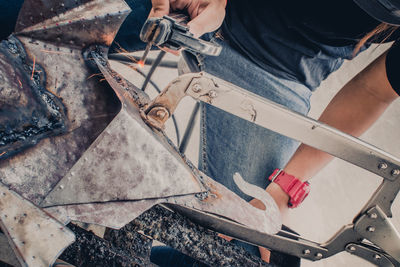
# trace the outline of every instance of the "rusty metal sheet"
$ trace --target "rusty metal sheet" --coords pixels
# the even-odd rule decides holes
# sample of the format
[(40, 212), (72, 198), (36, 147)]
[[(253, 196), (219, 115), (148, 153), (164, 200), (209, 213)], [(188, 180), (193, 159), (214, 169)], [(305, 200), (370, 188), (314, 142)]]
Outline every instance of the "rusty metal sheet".
[(205, 190), (196, 179), (188, 166), (184, 163), (182, 158), (175, 157), (157, 138), (141, 118), (137, 109), (135, 113), (130, 114), (123, 108), (121, 111), (69, 172), (57, 185), (41, 204), (42, 207), (57, 205), (63, 205), (83, 203), (115, 201), (149, 199), (197, 193)]
[(53, 264), (59, 254), (75, 240), (75, 236), (70, 230), (30, 202), (24, 199), (16, 193), (10, 190), (3, 185), (0, 185), (0, 225), (2, 230), (7, 236), (16, 256), (22, 266), (49, 266)]
[[(10, 38), (20, 40), (26, 60), (27, 72), (32, 72), (34, 77), (41, 71), (44, 76), (42, 83), (42, 90), (48, 95), (60, 100), (66, 111), (66, 122), (67, 128), (63, 131), (63, 135), (54, 136), (57, 132), (51, 136), (40, 141), (34, 146), (0, 161), (0, 180), (15, 191), (37, 204), (42, 200), (65, 175), (120, 110), (120, 103), (111, 88), (105, 83), (101, 83), (88, 69), (84, 62), (81, 49), (67, 44), (53, 44), (15, 34), (18, 36)], [(113, 21), (103, 34), (98, 36), (91, 36), (90, 43), (105, 43), (104, 35), (113, 39), (116, 32), (129, 12), (128, 8), (123, 1), (91, 1), (91, 5), (95, 3), (101, 6), (100, 11), (105, 12), (108, 6), (117, 13), (107, 13), (111, 16), (119, 17), (118, 21)], [(47, 1), (27, 0), (24, 4), (23, 10), (36, 14), (41, 12), (45, 16), (43, 20), (51, 18), (63, 12), (49, 12), (48, 8), (56, 10), (52, 5), (68, 3), (67, 7), (73, 7), (81, 1)], [(25, 83), (21, 81), (23, 89), (19, 92), (29, 92), (33, 90), (29, 81)], [(43, 4), (43, 10), (37, 9), (42, 5), (34, 6), (39, 2)], [(116, 11), (115, 4), (118, 8), (124, 6), (123, 10)], [(96, 8), (93, 8), (93, 14), (99, 14)], [(101, 21), (92, 20), (92, 25)], [(23, 119), (21, 123), (27, 123)], [(19, 86), (18, 82), (13, 85)], [(81, 14), (77, 13), (76, 18)], [(14, 49), (11, 45), (9, 49)]]
[(44, 138), (62, 133), (67, 130), (66, 111), (64, 106), (59, 98), (50, 92), (44, 89), (45, 75), (44, 70), (27, 56), (21, 42), (15, 38), (10, 38), (0, 43), (0, 148), (0, 159), (4, 159), (13, 155), (28, 147), (32, 146)]
[[(21, 23), (29, 26), (31, 10), (23, 9), (20, 18), (24, 20), (17, 22), (17, 31), (18, 35), (28, 36), (34, 39), (69, 47), (78, 47), (82, 48), (88, 45), (93, 44), (93, 40), (97, 40), (97, 44), (111, 45), (122, 21), (130, 10), (125, 1), (103, 0), (95, 0), (78, 3), (73, 4), (72, 1), (55, 1), (50, 5), (43, 2), (51, 2), (53, 1), (31, 0), (31, 4), (37, 4), (46, 5), (45, 9), (48, 13), (50, 9), (50, 14), (43, 15), (44, 21), (40, 16), (37, 18), (31, 17), (34, 22), (36, 18), (40, 22), (28, 27), (21, 28)], [(58, 12), (54, 12), (51, 17), (51, 9), (58, 9)], [(67, 3), (68, 8), (65, 8)]]
[(156, 204), (166, 203), (185, 206), (185, 207), (205, 212), (230, 219), (257, 231), (264, 233), (272, 234), (278, 232), (281, 226), (280, 213), (274, 201), (270, 198), (263, 197), (266, 206), (266, 210), (261, 210), (254, 207), (226, 188), (212, 179), (202, 174), (205, 184), (210, 188), (210, 192), (191, 195), (134, 201), (82, 204), (78, 205), (58, 206), (45, 209), (66, 222), (70, 220), (81, 221), (102, 225), (115, 229), (119, 229)]

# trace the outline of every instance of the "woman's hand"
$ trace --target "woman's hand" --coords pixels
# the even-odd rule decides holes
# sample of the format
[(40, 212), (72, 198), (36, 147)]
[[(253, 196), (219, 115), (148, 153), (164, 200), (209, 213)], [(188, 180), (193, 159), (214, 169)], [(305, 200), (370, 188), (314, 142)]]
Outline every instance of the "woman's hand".
[(185, 10), (190, 16), (191, 20), (188, 24), (191, 33), (193, 33), (195, 37), (199, 37), (205, 33), (214, 31), (220, 27), (222, 23), (225, 16), (225, 12), (226, 0), (152, 0), (152, 9), (148, 17), (161, 17), (168, 14), (172, 11), (181, 10)]

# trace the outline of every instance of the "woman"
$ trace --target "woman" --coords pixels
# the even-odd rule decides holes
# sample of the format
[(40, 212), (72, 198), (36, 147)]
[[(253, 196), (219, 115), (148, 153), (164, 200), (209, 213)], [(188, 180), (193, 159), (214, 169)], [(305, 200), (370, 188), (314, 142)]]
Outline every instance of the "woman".
[[(206, 34), (204, 38), (217, 42), (225, 48), (219, 57), (203, 57), (199, 58), (203, 70), (303, 114), (308, 112), (310, 95), (328, 75), (338, 69), (345, 59), (351, 59), (371, 43), (389, 42), (397, 39), (399, 32), (396, 25), (400, 25), (400, 1), (366, 0), (345, 0), (329, 1), (307, 0), (300, 1), (290, 0), (273, 1), (257, 0), (248, 1), (234, 0), (212, 0), (208, 1), (196, 0), (152, 0), (153, 8), (149, 16), (161, 16), (169, 13), (171, 9), (187, 9), (192, 19), (189, 25), (192, 32), (197, 36), (216, 30), (222, 24), (218, 34)], [(250, 182), (266, 189), (274, 198), (283, 214), (290, 206), (297, 206), (300, 201), (291, 199), (296, 193), (284, 187), (294, 179), (304, 182), (313, 176), (332, 159), (329, 155), (302, 144), (296, 151), (298, 143), (207, 105), (203, 105), (201, 128), (200, 168), (207, 174), (222, 183), (257, 207), (262, 208), (262, 204), (241, 193), (232, 180), (232, 175), (237, 171)], [(340, 90), (325, 110), (319, 120), (351, 135), (358, 136), (368, 129), (392, 102), (397, 98), (400, 91), (400, 81), (395, 72), (400, 66), (396, 58), (400, 58), (400, 47), (396, 41), (389, 50), (373, 62)], [(276, 168), (283, 169), (274, 183), (269, 183), (268, 178)], [(264, 249), (262, 256), (267, 257)]]

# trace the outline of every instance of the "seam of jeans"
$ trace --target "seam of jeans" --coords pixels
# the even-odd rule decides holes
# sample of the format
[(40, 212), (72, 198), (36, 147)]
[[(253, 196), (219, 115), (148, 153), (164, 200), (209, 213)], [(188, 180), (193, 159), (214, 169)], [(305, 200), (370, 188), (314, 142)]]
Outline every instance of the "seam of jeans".
[(202, 140), (201, 145), (201, 159), (203, 171), (204, 172), (207, 174), (208, 170), (207, 159), (207, 155), (206, 150), (207, 146), (206, 135), (206, 119), (205, 108), (205, 104), (202, 104), (201, 109), (201, 136)]

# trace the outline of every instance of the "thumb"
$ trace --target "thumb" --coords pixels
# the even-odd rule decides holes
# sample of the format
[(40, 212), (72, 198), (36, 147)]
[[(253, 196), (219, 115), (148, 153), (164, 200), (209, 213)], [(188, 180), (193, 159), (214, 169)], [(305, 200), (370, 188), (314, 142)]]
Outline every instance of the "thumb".
[(193, 33), (195, 37), (199, 37), (205, 33), (214, 31), (220, 27), (222, 23), (225, 16), (225, 8), (219, 8), (218, 6), (210, 4), (197, 16), (191, 20), (188, 24), (191, 33)]
[(161, 17), (169, 14), (170, 7), (169, 0), (152, 0), (152, 8), (150, 12), (149, 17)]

